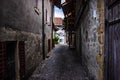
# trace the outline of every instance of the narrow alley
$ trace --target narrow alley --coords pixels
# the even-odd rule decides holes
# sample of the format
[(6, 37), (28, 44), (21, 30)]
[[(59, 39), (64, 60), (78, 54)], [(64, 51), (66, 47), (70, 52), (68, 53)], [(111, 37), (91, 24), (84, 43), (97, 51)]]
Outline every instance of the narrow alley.
[(0, 80), (120, 80), (120, 0), (0, 0)]
[(81, 62), (78, 56), (77, 55), (76, 51), (74, 49), (70, 49), (67, 45), (60, 45), (58, 46), (52, 50), (53, 51), (49, 53), (51, 54), (50, 57), (45, 60), (43, 65), (38, 67), (32, 75), (29, 80), (88, 80), (88, 78), (86, 77), (82, 77), (86, 75), (85, 74), (83, 67), (81, 66)]

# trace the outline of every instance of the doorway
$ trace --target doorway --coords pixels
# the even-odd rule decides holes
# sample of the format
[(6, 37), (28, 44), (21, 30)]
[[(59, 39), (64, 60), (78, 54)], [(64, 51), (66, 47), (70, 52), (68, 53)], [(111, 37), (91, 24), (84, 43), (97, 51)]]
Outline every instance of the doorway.
[(7, 80), (15, 80), (15, 56), (16, 42), (14, 41), (7, 41), (6, 44), (6, 66), (7, 74), (6, 77), (7, 75)]
[(105, 69), (104, 67), (105, 71), (105, 80), (120, 80), (120, 75), (119, 77), (120, 71), (120, 8), (119, 10), (120, 6), (120, 1), (118, 0), (105, 0), (105, 18), (106, 16), (105, 21)]

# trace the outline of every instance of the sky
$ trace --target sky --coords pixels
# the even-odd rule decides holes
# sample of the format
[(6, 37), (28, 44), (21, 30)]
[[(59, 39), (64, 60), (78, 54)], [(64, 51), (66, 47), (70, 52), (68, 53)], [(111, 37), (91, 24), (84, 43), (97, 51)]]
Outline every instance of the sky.
[[(54, 6), (55, 14), (54, 12), (54, 17), (57, 17), (64, 18), (64, 14), (63, 13), (62, 8), (57, 8), (59, 7)], [(61, 4), (62, 3), (66, 0), (61, 0)]]

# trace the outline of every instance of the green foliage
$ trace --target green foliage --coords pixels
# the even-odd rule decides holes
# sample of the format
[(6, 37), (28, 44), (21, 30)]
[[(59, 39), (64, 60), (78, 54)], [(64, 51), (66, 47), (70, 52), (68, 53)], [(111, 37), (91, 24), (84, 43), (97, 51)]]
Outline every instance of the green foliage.
[(58, 44), (59, 39), (60, 39), (58, 35), (55, 34), (54, 37), (55, 44)]

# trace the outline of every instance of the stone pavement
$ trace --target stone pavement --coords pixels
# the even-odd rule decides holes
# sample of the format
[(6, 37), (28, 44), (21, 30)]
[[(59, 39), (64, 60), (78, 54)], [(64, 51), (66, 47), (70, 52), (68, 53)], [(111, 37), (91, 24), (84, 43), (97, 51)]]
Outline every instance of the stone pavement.
[(81, 65), (79, 57), (75, 54), (78, 54), (74, 51), (76, 50), (70, 49), (69, 49), (67, 45), (60, 45), (58, 46), (51, 51), (50, 57), (45, 60), (43, 65), (41, 66), (43, 67), (39, 67), (34, 71), (33, 75), (28, 79), (30, 80), (88, 80), (87, 78), (85, 79), (84, 74), (85, 73), (84, 70)]

